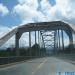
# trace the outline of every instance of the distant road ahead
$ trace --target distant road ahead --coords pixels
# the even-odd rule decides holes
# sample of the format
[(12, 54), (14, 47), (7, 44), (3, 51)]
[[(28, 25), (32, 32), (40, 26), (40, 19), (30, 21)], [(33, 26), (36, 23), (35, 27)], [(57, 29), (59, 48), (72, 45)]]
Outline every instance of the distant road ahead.
[[(65, 75), (66, 72), (74, 73), (75, 71), (75, 65), (73, 65), (67, 62), (65, 62), (62, 60), (52, 57), (46, 57), (44, 58), (40, 58), (31, 60), (26, 62), (13, 65), (3, 68), (0, 68), (0, 75)], [(59, 74), (59, 72), (61, 73), (63, 74)]]

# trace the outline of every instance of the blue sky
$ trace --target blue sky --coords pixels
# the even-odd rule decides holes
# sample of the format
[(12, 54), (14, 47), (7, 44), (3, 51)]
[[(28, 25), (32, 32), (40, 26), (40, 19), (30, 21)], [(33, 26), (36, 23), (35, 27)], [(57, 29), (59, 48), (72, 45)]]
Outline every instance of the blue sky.
[(11, 12), (13, 7), (18, 3), (17, 0), (12, 0), (14, 1), (8, 0), (0, 0), (0, 3), (7, 7), (9, 11), (9, 14), (8, 14), (4, 16), (1, 16), (0, 14), (0, 24), (5, 26), (9, 26), (9, 27), (17, 25), (20, 23), (20, 19), (19, 16), (16, 15), (15, 17), (12, 13), (13, 12)]
[(7, 7), (10, 11), (13, 7), (14, 6), (19, 3), (18, 2), (17, 0), (10, 1), (12, 0), (0, 0), (0, 4), (1, 3), (6, 6), (7, 6)]
[[(9, 12), (8, 14), (4, 16), (0, 15), (0, 25), (2, 25), (10, 27), (21, 24), (21, 21), (20, 16), (12, 14), (12, 10), (14, 6), (15, 6), (19, 3), (18, 0), (12, 0), (14, 1), (8, 0), (0, 0), (0, 4), (2, 4), (8, 8)], [(55, 0), (49, 0), (49, 2), (53, 7), (56, 3), (55, 2)], [(42, 0), (38, 0), (40, 1)]]
[(50, 3), (53, 7), (56, 3), (56, 1), (54, 0), (49, 0)]
[(54, 21), (59, 20), (67, 22), (74, 28), (75, 26), (74, 27), (75, 23), (75, 9), (74, 11), (75, 7), (75, 0), (71, 1), (73, 0), (0, 0), (0, 36), (2, 36), (12, 29), (13, 27), (21, 25), (28, 23), (35, 22), (40, 22), (47, 21), (51, 22), (49, 21)]

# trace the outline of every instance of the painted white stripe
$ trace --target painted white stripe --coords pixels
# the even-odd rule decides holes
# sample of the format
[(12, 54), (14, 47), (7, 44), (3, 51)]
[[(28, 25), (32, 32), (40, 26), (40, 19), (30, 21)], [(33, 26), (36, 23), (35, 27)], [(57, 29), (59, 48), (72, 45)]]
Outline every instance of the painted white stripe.
[(44, 64), (47, 60), (46, 58), (40, 65), (38, 65), (36, 69), (34, 69), (36, 70), (32, 72), (32, 75), (34, 75)]

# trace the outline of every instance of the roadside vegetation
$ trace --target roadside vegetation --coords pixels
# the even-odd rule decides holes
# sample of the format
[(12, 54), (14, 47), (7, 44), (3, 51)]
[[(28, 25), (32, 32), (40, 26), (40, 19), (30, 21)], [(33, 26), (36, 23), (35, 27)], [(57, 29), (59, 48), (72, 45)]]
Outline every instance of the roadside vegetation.
[[(22, 47), (20, 48), (19, 49), (20, 56), (36, 56), (45, 55), (46, 51), (46, 49), (44, 48), (40, 48), (40, 46), (38, 44), (34, 44), (30, 49), (29, 47), (27, 48)], [(16, 56), (16, 49), (14, 48), (8, 48), (5, 50), (1, 49), (0, 52), (0, 57), (5, 57), (12, 56)]]

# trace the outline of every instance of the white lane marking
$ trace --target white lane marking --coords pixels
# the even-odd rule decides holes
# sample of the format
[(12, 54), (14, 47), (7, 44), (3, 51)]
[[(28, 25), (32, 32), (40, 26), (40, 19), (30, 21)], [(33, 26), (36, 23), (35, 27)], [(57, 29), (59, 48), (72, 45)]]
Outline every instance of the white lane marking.
[(47, 60), (46, 58), (40, 65), (38, 65), (36, 69), (34, 69), (36, 70), (32, 72), (32, 75), (34, 75), (44, 64)]

